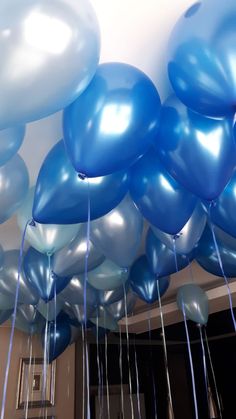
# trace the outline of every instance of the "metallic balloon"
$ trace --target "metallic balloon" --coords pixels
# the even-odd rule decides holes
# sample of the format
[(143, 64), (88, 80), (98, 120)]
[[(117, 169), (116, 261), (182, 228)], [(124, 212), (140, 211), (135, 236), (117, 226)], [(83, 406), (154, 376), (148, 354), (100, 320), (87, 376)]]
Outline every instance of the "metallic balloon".
[(152, 148), (147, 154), (140, 159), (131, 169), (131, 179), (130, 190), (131, 196), (142, 214), (150, 223), (168, 234), (176, 234), (182, 229), (190, 217), (194, 209), (197, 202), (197, 198), (179, 184), (165, 169), (159, 159), (155, 151)]
[(236, 169), (230, 181), (224, 190), (218, 198), (210, 208), (210, 216), (212, 221), (219, 227), (230, 235), (236, 237), (236, 219), (235, 215), (236, 201)]
[(99, 290), (114, 290), (119, 287), (127, 281), (129, 274), (129, 270), (126, 268), (121, 268), (110, 260), (106, 259), (105, 261), (96, 268), (88, 272), (88, 281), (90, 285)]
[(27, 193), (29, 184), (29, 177), (27, 169), (25, 163), (19, 155), (15, 155), (12, 159), (8, 161), (5, 165), (0, 167), (0, 194), (1, 198), (0, 213), (0, 224), (11, 218), (21, 205)]
[(231, 177), (236, 163), (236, 143), (234, 137), (232, 115), (222, 119), (211, 119), (191, 111), (176, 98), (176, 96), (172, 96), (163, 104), (159, 133), (155, 143), (156, 150), (165, 167), (173, 177), (187, 189), (202, 199), (213, 200), (221, 193)]
[(86, 305), (86, 314), (84, 305), (80, 304), (73, 304), (75, 305), (71, 305), (71, 310), (74, 315), (74, 316), (80, 324), (84, 324), (86, 321), (86, 324), (88, 320), (92, 315), (94, 311), (94, 307)]
[(184, 306), (185, 313), (187, 318), (201, 325), (206, 325), (208, 320), (209, 310), (208, 298), (206, 293), (203, 289), (198, 286), (194, 284), (185, 284), (178, 289), (177, 298), (177, 302), (178, 308), (182, 311)]
[(3, 165), (15, 155), (19, 149), (23, 141), (25, 133), (25, 126), (23, 125), (19, 125), (4, 130), (0, 130), (0, 166)]
[(54, 321), (61, 311), (63, 307), (63, 302), (58, 298), (57, 298), (55, 303), (55, 300), (52, 300), (46, 303), (41, 299), (40, 298), (39, 302), (37, 306), (37, 309), (42, 316), (48, 321)]
[(42, 330), (45, 324), (45, 320), (44, 319), (39, 313), (36, 308), (36, 306), (28, 305), (20, 305), (17, 310), (15, 326), (16, 326), (16, 328), (26, 333), (31, 335), (34, 334), (41, 333)]
[(152, 81), (140, 70), (130, 65), (122, 63), (106, 63), (99, 66), (91, 83), (82, 95), (64, 111), (64, 138), (67, 152), (76, 171), (90, 177), (103, 176), (127, 168), (146, 152), (157, 132), (161, 105), (159, 95)]
[[(81, 274), (85, 269), (85, 258), (87, 251), (87, 226), (83, 225), (80, 229), (76, 237), (66, 246), (54, 254), (52, 262), (52, 268), (56, 275), (61, 276), (72, 276)], [(89, 255), (87, 263), (88, 263), (88, 271), (97, 267), (103, 262), (105, 258), (100, 251), (100, 250), (95, 247), (93, 243), (89, 239)]]
[[(48, 351), (48, 358), (49, 364), (55, 359), (62, 353), (64, 352), (67, 347), (70, 343), (71, 339), (71, 329), (69, 324), (65, 321), (57, 321), (56, 324), (52, 321), (48, 323), (48, 334), (46, 339), (46, 343)], [(41, 340), (43, 348), (45, 344), (45, 330), (43, 330), (41, 336)]]
[(107, 176), (90, 179), (84, 179), (79, 176), (73, 168), (66, 153), (63, 141), (59, 141), (51, 150), (45, 160), (40, 170), (36, 187), (33, 211), (33, 216), (36, 221), (42, 223), (68, 224), (88, 221), (88, 199), (90, 202), (90, 219), (92, 220), (101, 217), (118, 205), (128, 191), (128, 175), (125, 171), (117, 172)]
[[(80, 277), (74, 276), (63, 291), (59, 294), (60, 299), (65, 302), (67, 302), (71, 305), (76, 305), (76, 304), (80, 305), (84, 304), (84, 278), (82, 274)], [(87, 306), (94, 306), (97, 304), (97, 300), (98, 296), (97, 292), (91, 285), (87, 283), (86, 286), (86, 302)]]
[(40, 297), (46, 302), (54, 298), (56, 291), (56, 295), (63, 290), (71, 279), (71, 277), (59, 277), (54, 273), (49, 265), (50, 263), (49, 259), (46, 255), (39, 252), (32, 247), (28, 249), (28, 250), (25, 256), (23, 265), (26, 278), (29, 283), (37, 292)]
[[(214, 275), (219, 276), (223, 276), (218, 257), (215, 245), (210, 227), (207, 225), (201, 238), (198, 245), (196, 255), (196, 259), (202, 268)], [(232, 237), (220, 230), (214, 227), (216, 239), (225, 274), (229, 278), (234, 278), (236, 275), (236, 239)]]
[(0, 271), (2, 269), (4, 261), (4, 251), (1, 245), (0, 246)]
[(141, 241), (143, 226), (143, 217), (128, 194), (119, 205), (106, 215), (91, 223), (91, 239), (97, 248), (99, 248), (108, 259), (110, 259), (118, 265), (124, 267), (130, 266), (134, 260), (137, 254)]
[(124, 292), (128, 292), (130, 286), (129, 281), (126, 281), (125, 284), (113, 290), (100, 290), (98, 293), (98, 304), (100, 304), (102, 306), (107, 306), (124, 298)]
[(159, 240), (152, 231), (153, 230), (149, 229), (146, 240), (146, 254), (150, 265), (150, 269), (159, 277), (170, 275), (177, 272), (176, 271), (178, 267), (178, 270), (184, 269), (195, 257), (195, 252), (194, 250), (190, 253), (186, 255), (184, 254), (176, 254), (177, 264), (178, 266), (176, 267), (174, 250), (172, 250)]
[[(69, 225), (43, 224), (35, 223), (32, 225), (28, 225), (26, 233), (26, 239), (30, 244), (33, 247), (40, 252), (47, 254), (52, 254), (62, 248), (70, 242), (77, 234), (80, 227), (79, 225)], [(29, 192), (25, 200), (22, 205), (17, 214), (17, 221), (20, 228), (23, 231), (27, 222), (32, 219), (32, 208), (34, 196), (34, 187)]]
[(169, 286), (170, 282), (169, 277), (158, 278), (156, 274), (151, 271), (146, 255), (142, 255), (135, 261), (131, 268), (129, 278), (131, 287), (133, 291), (137, 294), (139, 298), (146, 302), (146, 303), (151, 304), (158, 300), (158, 294), (157, 281), (159, 281), (159, 285), (160, 295), (161, 296), (166, 292)]
[[(20, 253), (19, 250), (11, 250), (5, 252), (4, 257), (4, 263), (3, 267), (0, 271), (0, 293), (6, 294), (6, 298), (8, 301), (8, 296), (11, 294), (14, 300), (15, 296), (18, 279), (18, 269)], [(19, 290), (18, 303), (36, 305), (39, 299), (39, 296), (35, 290), (27, 281), (25, 277), (23, 269), (20, 275), (20, 285)], [(14, 304), (10, 306), (11, 308)]]
[(177, 95), (185, 105), (202, 114), (213, 116), (220, 116), (235, 112), (236, 94), (235, 45), (235, 41), (236, 31), (235, 27), (236, 21), (236, 5), (234, 0), (229, 0), (225, 3), (220, 0), (209, 0), (197, 3), (190, 7), (177, 23), (173, 31), (170, 41), (168, 67), (169, 78)]
[(90, 319), (91, 322), (97, 326), (107, 330), (116, 331), (118, 331), (119, 330), (117, 322), (114, 318), (108, 311), (106, 307), (100, 306), (98, 307), (97, 307), (93, 313), (91, 318)]
[(1, 308), (0, 313), (0, 325), (1, 325), (10, 318), (13, 312), (13, 309), (8, 309), (2, 310)]
[(89, 2), (82, 0), (78, 2), (74, 0), (42, 0), (39, 5), (37, 0), (2, 0), (0, 11), (0, 50), (2, 61), (0, 72), (0, 89), (1, 93), (0, 104), (0, 129), (21, 123), (39, 119), (62, 109), (77, 98), (80, 93), (87, 87), (95, 72), (99, 58), (100, 42), (99, 31), (96, 18)]
[[(196, 206), (191, 216), (188, 221), (180, 232), (175, 235), (175, 244), (176, 252), (180, 254), (186, 254), (190, 253), (198, 242), (202, 234), (206, 224), (207, 217), (203, 208), (200, 201)], [(169, 248), (173, 251), (173, 236), (163, 232), (152, 225), (151, 228), (157, 238)]]
[(107, 306), (107, 311), (113, 316), (116, 321), (118, 321), (126, 316), (126, 312), (128, 315), (132, 313), (134, 309), (135, 305), (137, 301), (137, 296), (131, 291), (130, 290), (127, 294), (126, 299), (124, 298)]

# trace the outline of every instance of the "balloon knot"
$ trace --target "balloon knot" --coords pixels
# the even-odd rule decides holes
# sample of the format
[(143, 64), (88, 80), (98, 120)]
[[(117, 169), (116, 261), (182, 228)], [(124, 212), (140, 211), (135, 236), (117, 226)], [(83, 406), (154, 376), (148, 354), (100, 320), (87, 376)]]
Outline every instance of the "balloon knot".
[(173, 236), (173, 239), (176, 240), (182, 236), (184, 234), (181, 232), (176, 234)]
[(85, 180), (87, 176), (86, 175), (82, 173), (78, 173), (78, 177), (82, 180)]
[(36, 224), (33, 218), (32, 218), (30, 222), (29, 221), (29, 226), (36, 227)]

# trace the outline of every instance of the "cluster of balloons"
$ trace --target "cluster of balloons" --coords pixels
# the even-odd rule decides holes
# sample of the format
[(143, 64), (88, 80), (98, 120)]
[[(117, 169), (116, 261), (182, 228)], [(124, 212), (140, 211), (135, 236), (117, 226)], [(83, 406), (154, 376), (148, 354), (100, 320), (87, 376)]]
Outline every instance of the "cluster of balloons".
[[(23, 267), (20, 278), (19, 303), (16, 322), (18, 327), (31, 333), (44, 331), (45, 319), (49, 322), (48, 334), (51, 360), (60, 354), (71, 341), (71, 327), (94, 327), (94, 323), (103, 329), (117, 330), (117, 320), (133, 310), (136, 295), (147, 303), (153, 303), (166, 292), (170, 282), (169, 276), (186, 267), (194, 259), (211, 274), (223, 276), (212, 232), (214, 228), (225, 272), (230, 277), (236, 276), (236, 216), (236, 148), (234, 120), (236, 73), (234, 62), (236, 28), (235, 24), (236, 6), (234, 1), (209, 0), (192, 6), (177, 23), (170, 41), (168, 64), (168, 73), (174, 92), (162, 105), (156, 88), (148, 76), (133, 66), (122, 63), (106, 63), (99, 66), (100, 37), (96, 17), (87, 0), (44, 0), (38, 8), (36, 0), (28, 1), (3, 0), (0, 9), (0, 48), (2, 59), (0, 74), (0, 194), (1, 200), (0, 223), (4, 222), (17, 211), (18, 224), (23, 232), (27, 223), (26, 239), (30, 246), (23, 258)], [(23, 161), (16, 153), (24, 137), (25, 123), (53, 113), (63, 108), (63, 138), (50, 150), (41, 167), (35, 187), (28, 191), (28, 173)], [(0, 248), (0, 316), (3, 321), (11, 315), (16, 287), (19, 253), (16, 249), (4, 253)], [(144, 221), (149, 225), (143, 254), (137, 258), (142, 238)], [(198, 292), (189, 285), (178, 299), (182, 300)], [(199, 322), (206, 322), (206, 312), (199, 317)], [(186, 313), (193, 311), (186, 302)], [(18, 51), (24, 51), (25, 62)]]

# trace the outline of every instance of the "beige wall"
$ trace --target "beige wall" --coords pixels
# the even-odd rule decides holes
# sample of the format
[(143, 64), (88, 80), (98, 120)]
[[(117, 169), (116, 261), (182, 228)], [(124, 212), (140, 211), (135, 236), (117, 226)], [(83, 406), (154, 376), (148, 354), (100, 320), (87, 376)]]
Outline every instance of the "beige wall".
[[(74, 397), (75, 365), (75, 349), (74, 345), (70, 345), (67, 349), (57, 360), (56, 371), (56, 388), (55, 407), (51, 409), (48, 407), (48, 414), (55, 414), (56, 419), (74, 419)], [(20, 358), (29, 358), (29, 344), (27, 335), (15, 329), (15, 332), (13, 350), (8, 385), (6, 410), (4, 419), (24, 419), (25, 415), (23, 410), (16, 410), (16, 401), (18, 377), (20, 362)], [(2, 392), (5, 372), (6, 360), (8, 350), (10, 333), (10, 327), (0, 327), (0, 404), (1, 406)], [(40, 340), (38, 337), (33, 337), (33, 356), (38, 357), (42, 357), (42, 352)], [(40, 409), (29, 409), (28, 418), (35, 417), (39, 417)]]

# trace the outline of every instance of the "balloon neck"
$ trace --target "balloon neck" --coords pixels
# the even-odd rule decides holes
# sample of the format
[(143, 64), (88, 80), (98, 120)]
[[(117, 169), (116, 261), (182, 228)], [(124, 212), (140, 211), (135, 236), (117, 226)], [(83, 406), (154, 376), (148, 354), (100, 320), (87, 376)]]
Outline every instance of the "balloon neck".
[(78, 173), (78, 175), (79, 179), (84, 180), (88, 177), (86, 175), (82, 173)]
[(34, 227), (36, 227), (36, 224), (33, 218), (32, 218), (30, 222), (29, 221), (29, 226)]
[(173, 236), (173, 240), (175, 240), (175, 241), (183, 235), (183, 233), (181, 232), (179, 233), (178, 233), (174, 235)]

